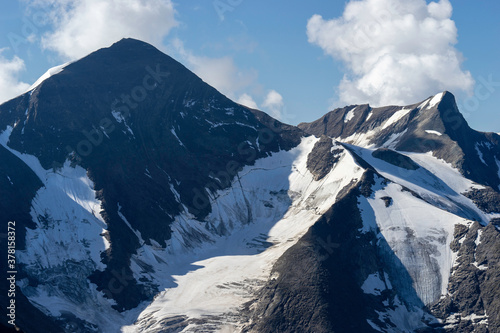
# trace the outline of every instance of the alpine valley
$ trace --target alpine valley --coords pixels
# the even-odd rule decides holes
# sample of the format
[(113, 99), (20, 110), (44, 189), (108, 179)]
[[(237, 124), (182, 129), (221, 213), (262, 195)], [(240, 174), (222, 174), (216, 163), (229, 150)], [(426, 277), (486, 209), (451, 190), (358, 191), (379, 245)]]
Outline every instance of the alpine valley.
[[(284, 124), (262, 112), (238, 104), (225, 97), (179, 63), (147, 43), (132, 39), (125, 39), (76, 61), (50, 70), (24, 94), (0, 105), (0, 194), (1, 250), (8, 253), (8, 224), (16, 226), (15, 324), (24, 332), (103, 332), (107, 333), (240, 332), (276, 333), (281, 332), (500, 332), (500, 135), (472, 130), (456, 106), (454, 95), (445, 91), (412, 105), (373, 108), (368, 105), (353, 105), (331, 111), (318, 120), (293, 126)], [(10, 305), (9, 281), (4, 277), (0, 294), (0, 304), (4, 310)], [(1, 314), (2, 332), (12, 328), (9, 317)], [(5, 259), (0, 260), (2, 275), (12, 270)]]

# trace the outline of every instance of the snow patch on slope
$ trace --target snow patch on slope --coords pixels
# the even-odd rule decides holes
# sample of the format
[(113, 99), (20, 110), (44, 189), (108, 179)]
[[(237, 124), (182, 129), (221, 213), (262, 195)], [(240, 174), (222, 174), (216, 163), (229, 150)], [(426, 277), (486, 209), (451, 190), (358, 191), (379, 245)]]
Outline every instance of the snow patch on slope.
[[(380, 296), (382, 291), (389, 289), (393, 288), (392, 287), (388, 281), (388, 276), (385, 272), (384, 275), (385, 280), (382, 280), (378, 272), (375, 273), (370, 275), (369, 275), (361, 287), (364, 293), (373, 295)], [(388, 282), (386, 286), (386, 281)]]
[(90, 259), (95, 265), (97, 269), (104, 269), (105, 265), (101, 261), (100, 255), (109, 245), (103, 236), (106, 226), (100, 214), (102, 204), (96, 199), (92, 183), (88, 178), (84, 169), (80, 167), (72, 168), (68, 160), (62, 169), (55, 172), (47, 172), (45, 186), (38, 191), (32, 203), (31, 215), (33, 220), (37, 225), (37, 229), (27, 229), (26, 241), (28, 245), (26, 250), (21, 252), (19, 256), (20, 261), (26, 264), (35, 266), (39, 269), (45, 269), (62, 264), (67, 260), (82, 261)]
[(399, 133), (393, 133), (389, 138), (383, 145), (383, 147), (391, 149), (395, 149), (395, 148), (399, 141), (398, 141), (407, 131), (407, 129), (405, 129), (405, 130)]
[(420, 104), (417, 108), (417, 109), (421, 110), (428, 104), (431, 99), (432, 98), (430, 98), (426, 100)]
[(6, 130), (0, 133), (0, 144), (2, 145), (12, 153), (19, 158), (29, 167), (30, 167), (43, 183), (45, 183), (47, 174), (47, 170), (44, 169), (39, 161), (35, 156), (21, 153), (12, 149), (8, 145), (9, 139), (11, 134), (13, 130), (13, 127), (7, 126)]
[(65, 67), (72, 63), (73, 62), (67, 62), (67, 63), (53, 67), (48, 70), (32, 85), (30, 86), (26, 92), (32, 91), (33, 90), (37, 87), (44, 81), (52, 76), (57, 74), (63, 71)]
[(174, 128), (171, 128), (170, 132), (171, 130), (171, 132), (175, 137), (179, 143), (182, 147), (186, 147), (184, 145), (177, 135)]
[[(66, 161), (62, 169), (58, 170), (47, 170), (43, 168), (37, 157), (29, 154), (25, 154), (12, 149), (8, 145), (9, 139), (13, 129), (10, 125), (7, 129), (0, 133), (0, 144), (24, 162), (39, 178), (45, 186), (39, 191), (56, 189), (54, 194), (55, 198), (60, 189), (64, 194), (64, 198), (68, 198), (75, 202), (78, 206), (83, 209), (104, 225), (104, 220), (101, 215), (101, 202), (96, 199), (93, 182), (87, 177), (86, 170), (78, 166), (74, 168), (70, 166), (70, 162)], [(47, 202), (43, 204), (51, 205), (54, 204), (50, 198), (47, 198)], [(55, 213), (60, 208), (64, 208), (64, 205), (56, 207), (52, 207)]]
[(428, 109), (432, 108), (437, 105), (437, 104), (441, 102), (442, 98), (443, 98), (444, 92), (441, 92), (433, 97), (430, 101), (428, 106), (427, 107)]
[(382, 128), (383, 129), (385, 129), (398, 121), (408, 114), (411, 110), (412, 109), (406, 109), (404, 108), (400, 110), (395, 112), (384, 124)]
[(370, 111), (370, 112), (365, 120), (366, 121), (368, 121), (373, 115), (373, 111)]
[(410, 157), (421, 166), (440, 179), (456, 192), (462, 193), (475, 186), (474, 182), (464, 177), (459, 170), (455, 168), (449, 163), (441, 159), (434, 157), (431, 152), (425, 153), (415, 153), (409, 152), (404, 154)]
[(123, 123), (127, 130), (130, 134), (135, 137), (134, 133), (127, 123), (126, 120), (121, 112), (120, 112), (113, 110), (112, 113), (113, 116), (118, 123)]
[(136, 236), (141, 244), (143, 244), (145, 243), (140, 232), (140, 231), (135, 230), (131, 225), (127, 219), (123, 214), (121, 210), (122, 208), (119, 202), (118, 205), (117, 203), (118, 208), (117, 212), (119, 216), (122, 220)]
[(363, 227), (357, 230), (360, 232), (364, 234), (369, 232), (372, 231), (378, 233), (377, 228), (378, 227), (376, 221), (375, 216), (369, 202), (368, 201), (364, 196), (362, 196), (358, 198), (358, 207), (361, 213), (361, 215), (363, 223)]
[(376, 311), (379, 316), (379, 320), (384, 323), (390, 323), (396, 326), (387, 325), (382, 328), (377, 326), (373, 321), (368, 323), (375, 329), (381, 332), (389, 333), (414, 332), (418, 329), (427, 327), (423, 322), (432, 322), (437, 323), (436, 319), (428, 315), (421, 308), (412, 308), (410, 311), (405, 304), (396, 296), (393, 304), (384, 311)]
[(361, 133), (354, 133), (350, 136), (344, 139), (340, 137), (335, 138), (336, 141), (347, 143), (354, 145), (366, 147), (373, 147), (376, 145), (372, 143), (371, 142), (371, 138), (375, 136), (378, 132), (378, 129), (373, 129), (375, 130), (370, 130), (365, 133), (359, 132)]
[(345, 116), (344, 118), (344, 122), (346, 123), (353, 119), (355, 115), (354, 111), (355, 111), (357, 107), (355, 107), (349, 111)]
[(457, 313), (455, 313), (447, 318), (446, 317), (445, 325), (442, 327), (448, 330), (457, 330), (457, 328), (458, 324), (463, 322), (470, 321), (471, 321), (474, 328), (474, 326), (483, 325), (488, 325), (488, 320), (489, 316), (485, 313), (485, 315), (481, 316), (474, 313), (470, 315), (466, 316), (461, 315), (463, 314)]
[(477, 153), (479, 158), (483, 164), (487, 165), (487, 164), (484, 159), (483, 156), (483, 154), (479, 148), (479, 146), (482, 146), (478, 143), (475, 144), (475, 149)]
[(425, 130), (425, 132), (429, 134), (433, 134), (438, 136), (442, 136), (442, 133), (439, 132), (434, 130)]
[(395, 166), (382, 160), (372, 157), (373, 150), (352, 146), (352, 149), (386, 178), (394, 182), (402, 185), (414, 191), (426, 201), (437, 207), (459, 216), (469, 219), (477, 219), (486, 225), (493, 216), (484, 213), (468, 198), (460, 194), (466, 192), (473, 188), (483, 188), (466, 178), (455, 168), (452, 165), (434, 157), (431, 152), (427, 153), (420, 153), (398, 152), (401, 154), (408, 156), (422, 168), (415, 170), (409, 170)]

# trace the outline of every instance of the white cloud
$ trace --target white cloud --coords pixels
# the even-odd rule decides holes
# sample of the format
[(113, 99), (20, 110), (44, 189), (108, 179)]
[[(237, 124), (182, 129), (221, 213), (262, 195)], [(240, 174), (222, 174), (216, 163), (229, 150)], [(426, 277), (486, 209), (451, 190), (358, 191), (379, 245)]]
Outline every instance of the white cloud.
[(258, 109), (258, 105), (257, 104), (251, 96), (246, 93), (244, 93), (238, 98), (237, 103), (238, 103), (245, 106), (250, 107), (248, 108)]
[(266, 112), (267, 112), (273, 117), (279, 120), (282, 120), (282, 115), (284, 107), (284, 103), (283, 98), (277, 91), (273, 90), (272, 90), (270, 91), (269, 91), (262, 105), (262, 106)]
[(448, 0), (442, 0), (428, 4), (423, 0), (362, 0), (348, 2), (342, 17), (330, 20), (326, 20), (318, 14), (310, 18), (307, 25), (307, 31), (309, 42), (321, 47), (325, 53), (343, 62), (348, 70), (338, 87), (339, 102), (345, 104), (369, 103), (377, 106), (395, 104), (405, 104), (414, 103), (438, 92), (448, 90), (456, 93), (472, 91), (474, 82), (470, 73), (461, 69), (462, 56), (454, 46), (457, 42), (457, 30), (455, 24), (451, 19), (452, 7)]
[(286, 123), (292, 122), (296, 115), (287, 113), (286, 103), (285, 105), (282, 95), (275, 90), (269, 90), (267, 94), (265, 95), (263, 100), (261, 104), (261, 108), (258, 106), (253, 97), (245, 93), (240, 96), (237, 101), (238, 103), (254, 109), (261, 109), (276, 119)]
[(186, 49), (182, 41), (178, 39), (174, 39), (168, 48), (169, 53), (173, 53), (179, 56), (181, 61), (191, 70), (206, 82), (227, 96), (232, 99), (237, 99), (237, 97), (244, 90), (256, 84), (257, 74), (254, 70), (240, 70), (236, 65), (232, 57), (227, 56), (219, 58), (214, 58), (196, 55), (191, 51)]
[(175, 12), (172, 2), (168, 0), (32, 0), (28, 3), (34, 8), (44, 8), (49, 14), (52, 30), (42, 37), (42, 47), (56, 52), (66, 60), (73, 60), (84, 56), (93, 51), (111, 44), (125, 37), (136, 38), (157, 45), (161, 45), (162, 40), (177, 23), (174, 16)]
[(5, 49), (0, 49), (0, 104), (15, 97), (25, 92), (30, 86), (29, 84), (20, 81), (19, 76), (21, 72), (25, 70), (25, 65), (23, 60), (16, 56), (15, 55), (12, 59), (8, 59), (3, 56), (2, 53)]

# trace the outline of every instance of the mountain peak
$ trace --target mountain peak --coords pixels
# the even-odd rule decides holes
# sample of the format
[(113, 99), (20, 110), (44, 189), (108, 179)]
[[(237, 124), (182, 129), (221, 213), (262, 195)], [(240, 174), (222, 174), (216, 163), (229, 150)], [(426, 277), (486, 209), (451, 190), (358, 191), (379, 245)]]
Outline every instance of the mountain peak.
[[(321, 118), (311, 123), (302, 123), (297, 126), (309, 134), (318, 136), (325, 135), (347, 143), (365, 147), (379, 147), (411, 152), (422, 153), (432, 152), (434, 156), (444, 160), (455, 167), (468, 177), (478, 183), (496, 188), (499, 184), (499, 179), (495, 169), (495, 161), (491, 157), (489, 163), (482, 163), (481, 156), (490, 156), (486, 148), (482, 152), (480, 147), (494, 145), (487, 134), (478, 132), (470, 128), (457, 106), (455, 97), (450, 91), (443, 91), (419, 103), (406, 106), (392, 106), (373, 108), (366, 106), (350, 106), (332, 111)], [(480, 151), (479, 159), (477, 151)]]
[(451, 92), (447, 91), (443, 91), (435, 95), (431, 98), (429, 102), (429, 106), (436, 106), (440, 109), (447, 108), (452, 108), (458, 110), (455, 97)]
[(151, 47), (152, 45), (144, 41), (137, 39), (129, 37), (126, 37), (112, 44), (111, 47), (122, 45), (131, 45), (137, 47), (143, 46), (144, 47)]
[[(13, 129), (9, 144), (16, 149), (39, 157), (43, 166), (48, 169), (55, 162), (63, 164), (69, 154), (88, 140), (82, 133), (93, 133), (108, 127), (115, 129), (110, 137), (124, 136), (127, 140), (134, 140), (140, 131), (148, 131), (161, 125), (168, 126), (168, 134), (174, 127), (178, 134), (182, 122), (188, 127), (198, 124), (204, 127), (213, 124), (234, 122), (247, 123), (252, 120), (251, 126), (259, 125), (249, 113), (240, 108), (177, 61), (147, 43), (131, 38), (125, 38), (108, 47), (100, 49), (77, 61), (51, 70), (39, 80), (30, 92), (23, 95), (0, 107), (0, 124), (10, 125)], [(98, 148), (89, 146), (87, 150), (95, 150)], [(100, 137), (110, 133), (100, 133)], [(64, 136), (68, 141), (61, 140)]]
[(111, 46), (95, 51), (98, 52), (102, 50), (118, 51), (130, 53), (135, 54), (139, 53), (143, 55), (148, 54), (145, 52), (160, 53), (166, 57), (166, 54), (164, 54), (153, 45), (143, 41), (137, 39), (131, 38), (124, 38), (114, 43)]

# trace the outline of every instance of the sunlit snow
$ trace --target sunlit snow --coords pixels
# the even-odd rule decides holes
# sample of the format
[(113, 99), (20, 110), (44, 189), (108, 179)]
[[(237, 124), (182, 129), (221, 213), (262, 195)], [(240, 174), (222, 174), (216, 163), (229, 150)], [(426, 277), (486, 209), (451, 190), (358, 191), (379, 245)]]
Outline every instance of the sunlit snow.
[(34, 84), (30, 86), (26, 92), (31, 91), (37, 87), (44, 81), (52, 76), (57, 74), (63, 71), (65, 67), (72, 63), (73, 62), (67, 62), (67, 63), (60, 65), (51, 68), (40, 77)]
[(443, 133), (433, 130), (425, 130), (425, 132), (429, 134), (433, 134), (439, 136), (443, 135), (441, 134)]
[[(154, 249), (149, 246), (143, 246), (132, 260), (155, 265), (155, 273), (143, 272), (139, 264), (134, 265), (136, 276), (157, 281), (165, 281), (165, 289), (142, 313), (135, 325), (124, 328), (123, 332), (143, 332), (156, 327), (161, 319), (182, 315), (192, 318), (206, 318), (224, 314), (227, 319), (249, 298), (256, 289), (269, 279), (271, 268), (275, 261), (303, 235), (308, 229), (334, 202), (337, 194), (352, 178), (361, 177), (362, 169), (357, 166), (349, 154), (344, 154), (334, 169), (320, 181), (314, 181), (306, 166), (307, 155), (318, 138), (310, 137), (304, 139), (298, 147), (288, 152), (282, 151), (267, 158), (256, 161), (254, 166), (244, 168), (231, 188), (220, 192), (212, 203), (213, 211), (203, 224), (186, 214), (179, 216), (172, 227), (174, 233), (167, 249)], [(227, 237), (207, 231), (207, 224), (218, 230), (226, 230)], [(234, 324), (228, 320), (224, 325), (231, 328)], [(198, 242), (198, 238), (209, 240), (204, 242)], [(193, 239), (193, 235), (204, 236)]]
[(442, 98), (443, 98), (444, 92), (442, 92), (440, 93), (435, 95), (430, 101), (427, 107), (428, 108), (432, 108), (434, 107), (441, 102)]

